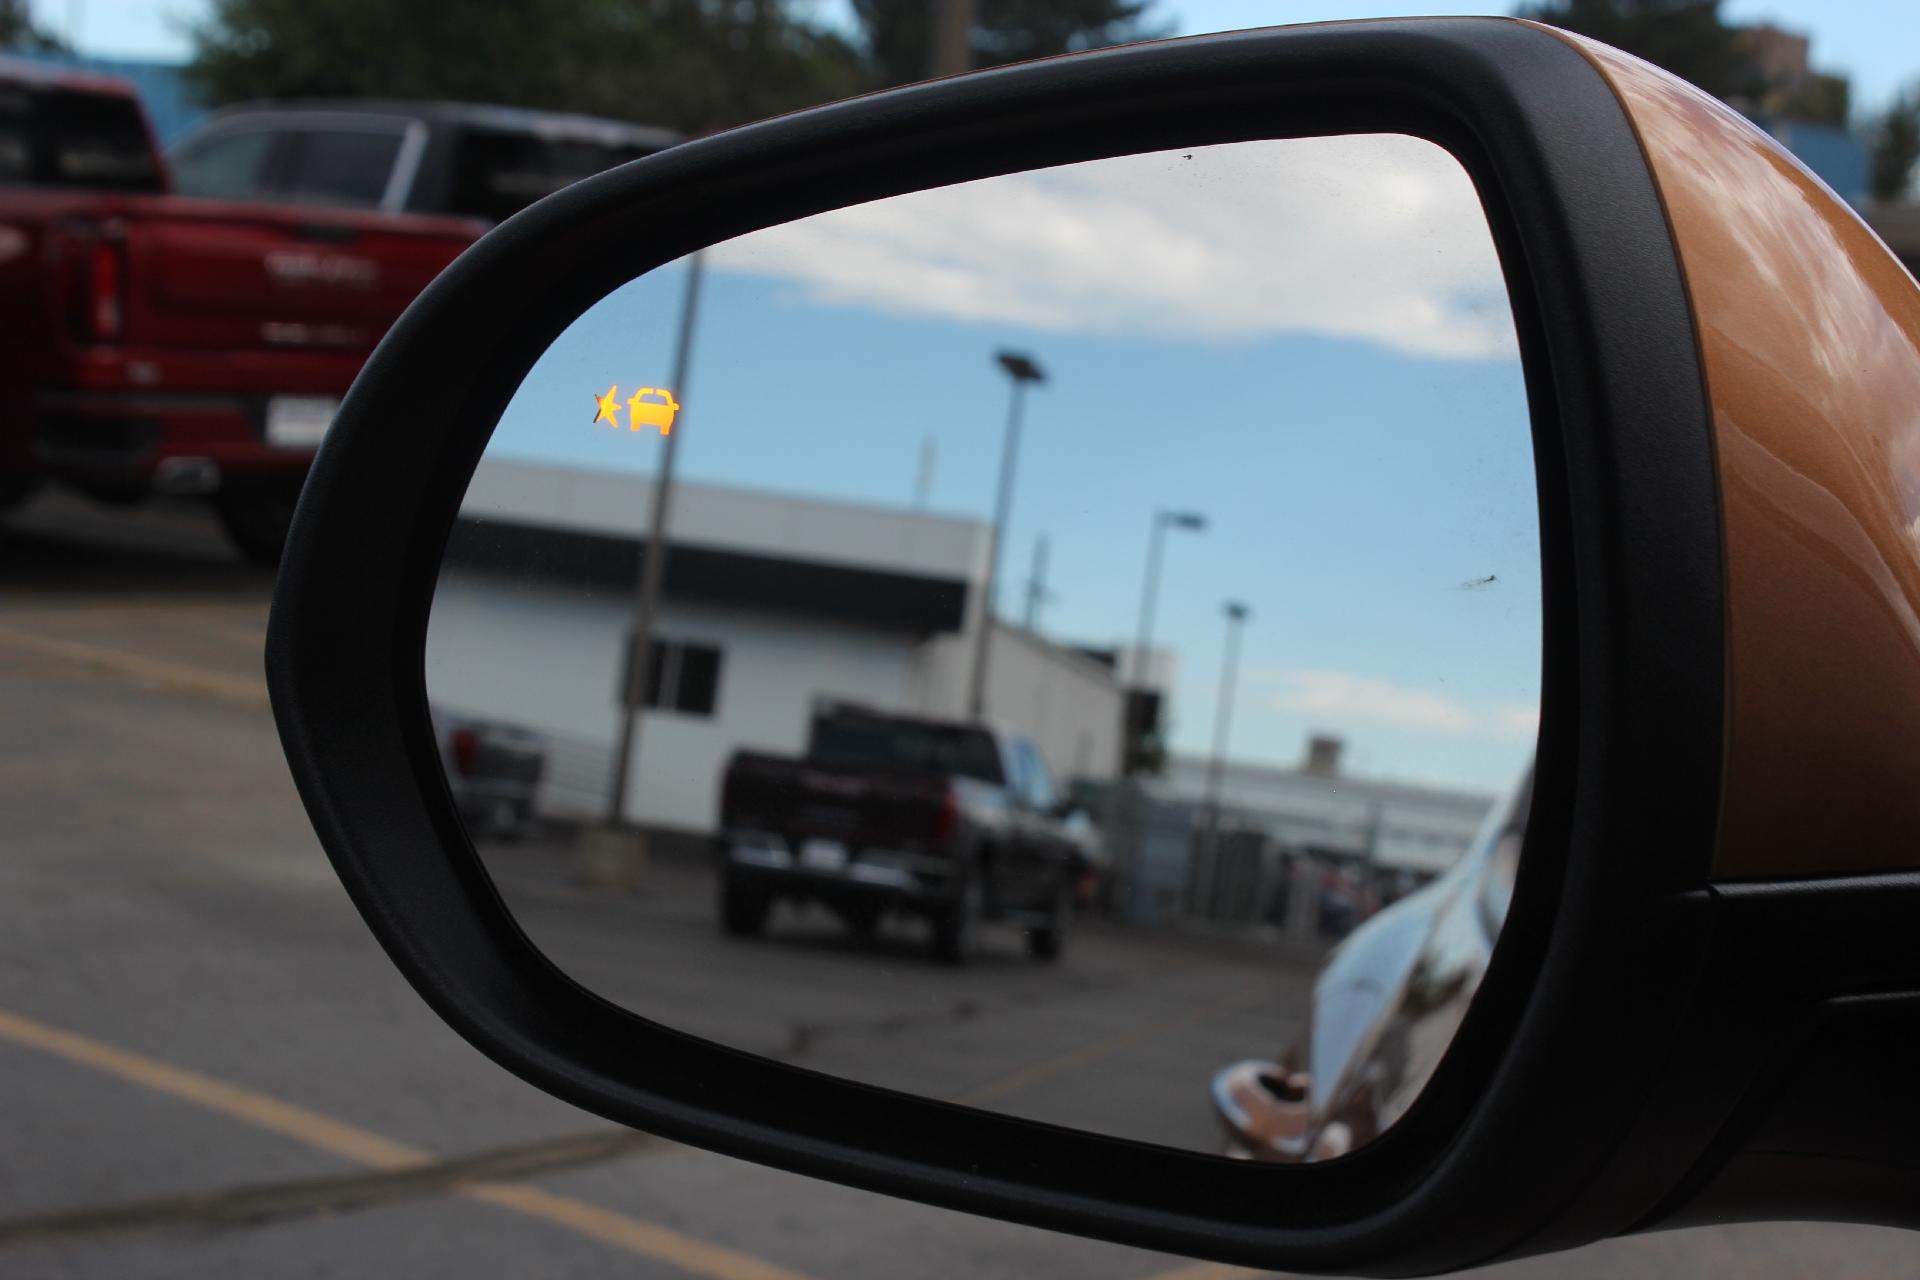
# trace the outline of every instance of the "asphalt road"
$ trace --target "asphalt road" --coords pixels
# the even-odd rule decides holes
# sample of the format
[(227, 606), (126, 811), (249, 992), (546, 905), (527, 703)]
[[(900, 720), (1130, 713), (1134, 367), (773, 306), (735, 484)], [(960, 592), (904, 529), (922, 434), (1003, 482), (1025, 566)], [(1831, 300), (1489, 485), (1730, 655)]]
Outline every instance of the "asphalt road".
[[(520, 1084), (447, 1032), (380, 956), (313, 843), (278, 752), (257, 669), (268, 579), (236, 563), (195, 510), (108, 513), (56, 502), (22, 514), (0, 549), (0, 1089), (0, 1271), (6, 1277), (645, 1276), (765, 1280), (850, 1277), (1035, 1276), (1219, 1280), (1244, 1273), (886, 1200), (620, 1131)], [(1250, 983), (1238, 961), (1189, 954), (1163, 974), (1111, 939), (1084, 937), (1065, 968), (1050, 976), (1009, 955), (961, 976), (919, 965), (905, 936), (864, 955), (797, 922), (763, 943), (727, 943), (713, 933), (698, 880), (655, 879), (647, 896), (624, 903), (578, 900), (550, 864), (523, 861), (500, 876), (525, 902), (530, 929), (591, 984), (628, 1001), (681, 1000), (680, 1015), (823, 1069), (854, 1070), (880, 1046), (924, 1059), (942, 1045), (960, 1060), (927, 1090), (1011, 1109), (1114, 1108), (1085, 1082), (1127, 1069), (1145, 1090), (1159, 1073), (1189, 1077), (1177, 1043), (1201, 1035), (1198, 1058), (1271, 1031), (1194, 1008)], [(1485, 1271), (1499, 1277), (1920, 1275), (1920, 1239), (1901, 1232), (1840, 1226), (1754, 1225), (1643, 1237)], [(929, 1017), (903, 1025), (777, 1002), (702, 1014), (696, 989), (637, 983), (605, 920), (652, 916), (654, 942), (733, 977), (782, 969), (853, 985), (862, 1014), (914, 1000)], [(1249, 1013), (1284, 1019), (1284, 979), (1252, 984)], [(1201, 1116), (1162, 1109), (1170, 1125), (1200, 1125)], [(1184, 1014), (1204, 1031), (1161, 1027)], [(505, 855), (537, 860), (538, 845)]]

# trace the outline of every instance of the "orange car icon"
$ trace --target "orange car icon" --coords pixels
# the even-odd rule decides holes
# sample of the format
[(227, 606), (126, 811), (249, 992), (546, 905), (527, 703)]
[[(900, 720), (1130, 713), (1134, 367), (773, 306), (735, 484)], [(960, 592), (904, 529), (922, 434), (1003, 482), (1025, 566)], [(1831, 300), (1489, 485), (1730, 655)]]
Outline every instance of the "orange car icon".
[[(630, 431), (639, 431), (648, 426), (656, 426), (663, 437), (669, 433), (679, 406), (668, 389), (644, 387), (638, 390), (628, 399)], [(658, 397), (658, 400), (649, 400), (644, 397)]]

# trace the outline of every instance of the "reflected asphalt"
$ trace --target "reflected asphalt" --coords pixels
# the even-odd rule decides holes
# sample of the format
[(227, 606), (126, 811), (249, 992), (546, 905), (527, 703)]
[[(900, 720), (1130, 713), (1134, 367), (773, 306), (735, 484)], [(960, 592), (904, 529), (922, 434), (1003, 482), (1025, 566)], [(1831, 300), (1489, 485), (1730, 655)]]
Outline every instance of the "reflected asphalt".
[[(259, 692), (259, 645), (270, 581), (228, 554), (210, 520), (191, 507), (107, 512), (60, 500), (17, 515), (0, 558), (0, 1013), (80, 1040), (0, 1034), (6, 1140), (0, 1147), (0, 1275), (27, 1277), (615, 1276), (840, 1277), (1222, 1277), (1243, 1274), (876, 1197), (661, 1142), (608, 1143), (604, 1124), (527, 1087), (457, 1040), (398, 978), (346, 901), (304, 823)], [(1188, 1032), (1156, 1034), (1157, 1014), (1239, 989), (1240, 961), (1202, 951), (1161, 975), (1139, 949), (1087, 932), (1057, 974), (1032, 966), (1007, 934), (977, 971), (937, 970), (907, 931), (874, 954), (850, 950), (825, 919), (786, 918), (766, 942), (734, 943), (719, 937), (697, 872), (676, 889), (662, 872), (642, 899), (582, 906), (554, 863), (532, 865), (527, 912), (537, 935), (547, 912), (581, 919), (554, 948), (609, 992), (664, 999), (674, 985), (623, 960), (612, 929), (584, 917), (647, 918), (655, 963), (793, 976), (701, 1015), (807, 1065), (853, 1070), (895, 1051), (925, 1065), (944, 1047), (953, 1059), (924, 1088), (954, 1096), (999, 1085), (996, 1107), (1054, 1107), (1128, 1064), (1143, 1090), (1159, 1096), (1217, 1048), (1177, 1058)], [(1827, 1277), (1920, 1271), (1920, 1248), (1906, 1232), (1787, 1224), (1669, 1233), (1491, 1270), (1501, 1277)], [(1187, 1141), (1209, 1123), (1195, 1110), (1154, 1109)], [(927, 1016), (891, 1030), (852, 1016), (875, 1008)], [(367, 1159), (419, 1154), (427, 1165), (384, 1172)], [(476, 1178), (508, 1190), (492, 1199), (462, 1193)], [(1124, 1098), (1090, 1094), (1104, 1116)], [(1224, 1016), (1194, 1035), (1227, 1035)], [(507, 856), (539, 858), (537, 843)]]
[(717, 883), (710, 863), (692, 853), (651, 862), (637, 894), (612, 897), (577, 887), (573, 856), (564, 840), (487, 844), (483, 854), (522, 925), (556, 964), (599, 994), (654, 1020), (750, 1051), (885, 1087), (983, 1106), (1032, 1119), (1191, 1149), (1217, 1151), (1221, 1141), (1207, 1105), (1206, 1083), (1216, 1068), (1245, 1057), (1274, 1055), (1300, 1035), (1314, 968), (1254, 947), (1139, 933), (1100, 922), (1080, 921), (1062, 961), (1044, 964), (1026, 957), (1022, 933), (1008, 925), (987, 927), (979, 956), (963, 968), (931, 960), (922, 921), (890, 918), (872, 941), (855, 939), (824, 908), (781, 904), (761, 939), (728, 938), (717, 926)]

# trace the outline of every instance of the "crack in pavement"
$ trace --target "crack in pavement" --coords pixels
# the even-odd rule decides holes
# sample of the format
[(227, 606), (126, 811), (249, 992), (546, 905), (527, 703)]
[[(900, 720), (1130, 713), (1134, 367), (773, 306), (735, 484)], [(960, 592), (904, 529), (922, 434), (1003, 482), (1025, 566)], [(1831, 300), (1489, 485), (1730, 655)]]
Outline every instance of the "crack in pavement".
[(1091, 974), (1074, 976), (1062, 982), (1057, 991), (1042, 992), (1012, 991), (993, 1001), (962, 997), (942, 1005), (894, 1010), (871, 1018), (789, 1022), (783, 1047), (762, 1053), (764, 1057), (785, 1062), (804, 1056), (826, 1039), (842, 1037), (892, 1036), (928, 1027), (961, 1023), (998, 1014), (1070, 1003), (1069, 998), (1093, 991), (1126, 989), (1136, 981), (1118, 974)]
[(682, 1148), (676, 1143), (634, 1130), (603, 1129), (504, 1146), (399, 1169), (237, 1186), (204, 1192), (139, 1199), (0, 1220), (0, 1249), (55, 1240), (177, 1229), (217, 1230), (259, 1226), (284, 1219), (355, 1210), (393, 1202), (438, 1196), (478, 1183), (512, 1180), (607, 1163), (641, 1154), (662, 1154)]

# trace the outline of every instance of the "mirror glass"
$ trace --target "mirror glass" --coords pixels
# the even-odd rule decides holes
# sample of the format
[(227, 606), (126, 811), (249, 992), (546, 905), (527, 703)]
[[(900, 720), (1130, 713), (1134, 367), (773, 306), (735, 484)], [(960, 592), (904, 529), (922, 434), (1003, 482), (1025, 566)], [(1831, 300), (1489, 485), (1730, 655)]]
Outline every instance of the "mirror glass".
[(1144, 1142), (1279, 1161), (1334, 1157), (1389, 1125), (1424, 1083), (1472, 992), (1506, 911), (1538, 718), (1542, 635), (1537, 504), (1528, 407), (1508, 293), (1475, 187), (1449, 153), (1405, 136), (1354, 136), (1198, 147), (1021, 173), (850, 207), (726, 242), (625, 284), (576, 320), (529, 372), (496, 426), (449, 544), (431, 615), (426, 677), (449, 786), (485, 862), (531, 939), (579, 982), (640, 1015), (717, 1042), (872, 1084)]

